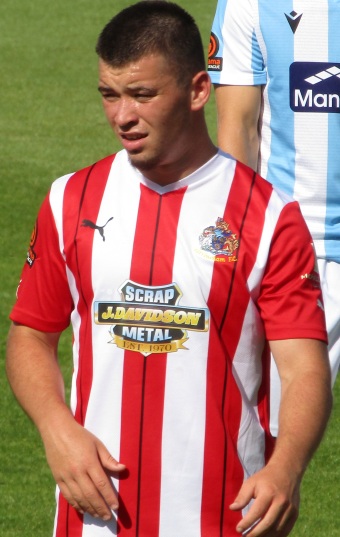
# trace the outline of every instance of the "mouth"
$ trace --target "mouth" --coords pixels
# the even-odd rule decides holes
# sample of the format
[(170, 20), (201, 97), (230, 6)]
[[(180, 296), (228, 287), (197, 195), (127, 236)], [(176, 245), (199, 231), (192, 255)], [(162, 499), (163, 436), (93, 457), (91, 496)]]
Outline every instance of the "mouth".
[(123, 147), (129, 152), (134, 152), (139, 151), (143, 148), (144, 142), (147, 136), (146, 134), (138, 133), (120, 133), (120, 137)]

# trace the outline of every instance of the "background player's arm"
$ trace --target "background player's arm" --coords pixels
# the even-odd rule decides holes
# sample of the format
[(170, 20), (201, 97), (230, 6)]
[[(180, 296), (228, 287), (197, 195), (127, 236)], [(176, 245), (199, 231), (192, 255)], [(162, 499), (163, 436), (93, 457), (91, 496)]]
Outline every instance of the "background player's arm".
[(126, 468), (114, 459), (99, 440), (76, 422), (64, 399), (64, 385), (62, 375), (57, 362), (57, 350), (60, 333), (45, 333), (20, 325), (12, 324), (10, 331), (8, 341), (6, 367), (8, 378), (13, 391), (19, 402), (38, 428), (45, 446), (47, 459), (54, 477), (63, 495), (70, 504), (81, 512), (88, 512), (94, 516), (98, 516), (106, 520), (112, 517), (111, 509), (117, 508), (118, 502), (110, 480), (105, 470), (112, 472), (118, 472)]
[(266, 467), (246, 481), (242, 487), (239, 494), (231, 508), (237, 510), (242, 509), (254, 498), (255, 500), (250, 509), (239, 525), (239, 531), (244, 531), (261, 518), (261, 520), (247, 535), (247, 537), (258, 537), (264, 535), (268, 537), (287, 537), (297, 518), (299, 503), (299, 490), (302, 477), (307, 465), (321, 440), (331, 411), (332, 400), (329, 363), (326, 344), (318, 340), (308, 339), (290, 339), (270, 342), (271, 350), (276, 361), (282, 385), (282, 395), (279, 418), (279, 432), (274, 452)]
[(215, 85), (215, 95), (218, 117), (218, 146), (224, 151), (231, 154), (232, 156), (256, 170), (257, 166), (259, 149), (259, 132), (258, 127), (261, 109), (262, 91), (262, 86), (244, 86), (222, 85)]

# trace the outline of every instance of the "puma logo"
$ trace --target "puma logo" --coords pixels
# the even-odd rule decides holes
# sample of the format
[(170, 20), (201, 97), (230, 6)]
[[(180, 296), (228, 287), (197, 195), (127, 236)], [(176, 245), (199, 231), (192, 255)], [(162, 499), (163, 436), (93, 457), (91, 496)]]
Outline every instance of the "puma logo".
[(81, 224), (82, 227), (91, 227), (89, 228), (94, 229), (98, 230), (104, 242), (105, 240), (104, 229), (109, 222), (114, 218), (112, 217), (111, 216), (103, 226), (100, 226), (87, 219), (84, 219)]

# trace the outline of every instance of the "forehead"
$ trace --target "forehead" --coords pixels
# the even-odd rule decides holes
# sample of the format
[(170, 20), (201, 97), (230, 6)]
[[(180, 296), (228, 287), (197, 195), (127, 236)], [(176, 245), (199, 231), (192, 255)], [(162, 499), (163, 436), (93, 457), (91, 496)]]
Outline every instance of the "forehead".
[(152, 54), (135, 61), (130, 62), (121, 66), (112, 66), (100, 59), (99, 62), (99, 76), (101, 81), (105, 83), (113, 83), (136, 84), (159, 81), (165, 78), (169, 81), (169, 79), (175, 79), (174, 73), (170, 66), (168, 61), (160, 54)]

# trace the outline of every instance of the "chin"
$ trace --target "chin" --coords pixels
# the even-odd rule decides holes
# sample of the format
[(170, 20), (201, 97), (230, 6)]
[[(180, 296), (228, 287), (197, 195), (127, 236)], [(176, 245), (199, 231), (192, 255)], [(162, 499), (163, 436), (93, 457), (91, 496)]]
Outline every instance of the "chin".
[(129, 159), (131, 164), (138, 169), (143, 172), (151, 169), (156, 167), (159, 163), (159, 159), (155, 157), (154, 158), (150, 157), (149, 158), (145, 157), (144, 157), (140, 154), (129, 154)]

